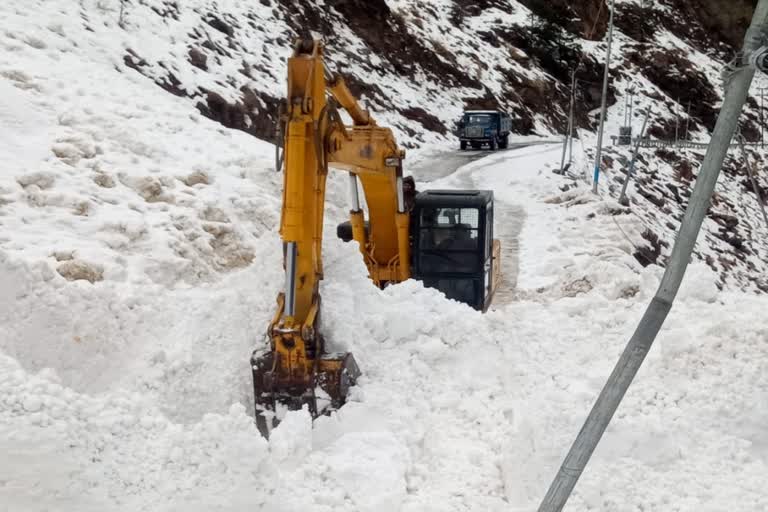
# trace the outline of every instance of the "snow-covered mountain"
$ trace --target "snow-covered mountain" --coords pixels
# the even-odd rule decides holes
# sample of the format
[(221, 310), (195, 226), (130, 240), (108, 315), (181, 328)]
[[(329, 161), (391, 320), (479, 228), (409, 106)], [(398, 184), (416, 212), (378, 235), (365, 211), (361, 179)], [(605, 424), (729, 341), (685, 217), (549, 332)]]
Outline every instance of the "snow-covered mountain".
[[(333, 172), (329, 178), (323, 293), (325, 335), (334, 348), (352, 350), (365, 375), (340, 413), (311, 424), (306, 412), (293, 412), (266, 442), (251, 422), (250, 352), (262, 339), (283, 280), (278, 226), (282, 176), (273, 170), (272, 115), (284, 87), (284, 67), (293, 37), (307, 32), (325, 36), (332, 67), (344, 72), (380, 122), (391, 126), (418, 166), (457, 144), (449, 131), (464, 105), (503, 106), (515, 114), (518, 135), (551, 137), (562, 131), (570, 66), (583, 57), (578, 93), (580, 134), (572, 172), (589, 175), (594, 124), (607, 18), (603, 2), (483, 0), (295, 1), (32, 0), (0, 3), (0, 478), (0, 511), (144, 510), (383, 511), (533, 510), (656, 286), (696, 167), (700, 152), (643, 150), (630, 213), (614, 202), (627, 151), (607, 147), (601, 196), (592, 196), (587, 183), (551, 174), (560, 161), (560, 147), (549, 143), (486, 156), (428, 185), (494, 189), (507, 292), (486, 316), (411, 282), (379, 290), (370, 284), (356, 248), (334, 239), (335, 223), (347, 216), (346, 181)], [(766, 235), (739, 162), (730, 160), (685, 285), (664, 330), (572, 498), (572, 510), (765, 510), (768, 505), (763, 476), (768, 472), (765, 294), (753, 294), (765, 269)], [(750, 14), (747, 2), (617, 1), (617, 41), (608, 134), (618, 132), (626, 88), (637, 86), (635, 113), (652, 102), (654, 135), (666, 138), (692, 98), (690, 134), (704, 141), (720, 97), (718, 77)], [(756, 98), (745, 112), (744, 134), (755, 138)]]

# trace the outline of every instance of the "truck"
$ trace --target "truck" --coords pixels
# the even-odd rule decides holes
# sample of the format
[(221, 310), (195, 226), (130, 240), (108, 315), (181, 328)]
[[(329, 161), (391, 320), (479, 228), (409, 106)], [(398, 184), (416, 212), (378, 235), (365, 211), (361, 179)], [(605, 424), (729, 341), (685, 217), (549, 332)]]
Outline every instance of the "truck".
[(457, 124), (461, 150), (466, 150), (468, 145), (475, 149), (479, 149), (485, 144), (492, 150), (499, 148), (504, 149), (508, 147), (508, 138), (511, 131), (511, 118), (507, 113), (501, 110), (466, 110)]

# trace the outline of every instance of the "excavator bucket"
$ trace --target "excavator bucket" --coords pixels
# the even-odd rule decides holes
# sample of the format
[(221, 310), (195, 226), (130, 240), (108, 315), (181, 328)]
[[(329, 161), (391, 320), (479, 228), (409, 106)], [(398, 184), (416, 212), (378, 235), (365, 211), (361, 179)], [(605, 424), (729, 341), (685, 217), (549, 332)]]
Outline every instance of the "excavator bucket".
[[(276, 358), (280, 357), (279, 352), (269, 351), (265, 352), (257, 350), (253, 354), (251, 361), (253, 376), (256, 421), (261, 434), (268, 438), (271, 430), (277, 426), (285, 411), (298, 410), (307, 405), (313, 419), (323, 414), (329, 414), (339, 408), (345, 403), (350, 387), (355, 384), (360, 372), (352, 353), (339, 353), (321, 354), (318, 358), (308, 361), (312, 369), (305, 373), (295, 372), (293, 378), (289, 372), (282, 372)], [(302, 378), (305, 374), (309, 379)]]

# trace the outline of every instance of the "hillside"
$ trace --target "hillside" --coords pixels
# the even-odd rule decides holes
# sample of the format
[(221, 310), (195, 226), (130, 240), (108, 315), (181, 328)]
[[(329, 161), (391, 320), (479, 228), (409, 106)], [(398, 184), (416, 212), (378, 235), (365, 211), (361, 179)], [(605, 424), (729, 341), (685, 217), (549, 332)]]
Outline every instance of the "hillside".
[[(204, 116), (267, 141), (273, 140), (277, 104), (285, 86), (283, 66), (295, 37), (317, 35), (326, 38), (331, 67), (343, 72), (351, 86), (381, 121), (392, 127), (404, 148), (456, 147), (452, 131), (463, 107), (503, 107), (512, 113), (516, 134), (550, 136), (564, 131), (571, 71), (578, 63), (577, 124), (584, 130), (596, 130), (608, 9), (602, 2), (487, 1), (483, 2), (397, 0), (312, 2), (284, 0), (219, 4), (201, 1), (183, 6), (171, 0), (127, 2), (121, 18), (117, 3), (82, 2), (78, 29), (110, 35), (110, 47), (102, 49), (123, 73), (140, 72), (166, 91), (186, 100)], [(635, 90), (633, 124), (636, 135), (640, 131), (642, 109), (650, 105), (654, 108), (648, 131), (652, 137), (670, 140), (678, 136), (707, 142), (722, 95), (720, 72), (739, 46), (752, 9), (750, 2), (618, 1), (617, 30), (609, 100), (611, 107), (607, 136), (616, 135), (624, 117), (624, 100), (628, 90)], [(740, 157), (735, 154), (727, 167), (697, 255), (720, 275), (720, 284), (766, 291), (766, 228), (762, 221)], [(641, 261), (664, 264), (685, 206), (688, 189), (703, 152), (687, 151), (677, 154), (644, 150), (638, 170), (640, 179), (630, 189), (635, 214), (641, 216), (647, 229), (631, 235)], [(611, 185), (604, 191), (616, 199), (629, 153), (608, 152), (603, 164)], [(742, 131), (749, 141), (760, 139), (757, 83), (744, 114)], [(587, 152), (594, 141), (591, 131), (580, 134)], [(768, 190), (768, 178), (760, 176), (764, 196)], [(762, 151), (754, 157), (763, 162)]]

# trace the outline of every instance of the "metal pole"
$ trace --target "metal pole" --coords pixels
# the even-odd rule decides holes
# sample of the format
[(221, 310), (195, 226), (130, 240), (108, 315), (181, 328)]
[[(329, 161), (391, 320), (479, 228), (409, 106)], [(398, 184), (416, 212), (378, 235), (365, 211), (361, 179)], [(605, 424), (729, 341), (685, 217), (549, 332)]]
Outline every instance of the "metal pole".
[(689, 100), (687, 112), (686, 116), (687, 114), (685, 129), (685, 141), (689, 140), (689, 129), (690, 119), (691, 101)]
[(765, 100), (764, 102), (765, 94), (765, 88), (760, 88), (761, 102), (761, 109), (760, 114), (761, 124), (761, 146), (765, 147), (765, 140), (764, 136), (765, 128), (765, 116), (764, 112), (765, 108)]
[(675, 146), (679, 145), (678, 144), (679, 138), (679, 103), (680, 99), (678, 98), (676, 103), (675, 104), (675, 115), (676, 119), (675, 136)]
[(629, 101), (629, 95), (628, 93), (625, 97), (624, 114), (624, 121), (623, 126), (627, 126), (628, 122)]
[(593, 193), (598, 194), (598, 186), (602, 153), (602, 146), (605, 118), (606, 118), (607, 100), (609, 74), (610, 66), (613, 32), (614, 6), (615, 0), (611, 0), (608, 34), (608, 41), (603, 83), (599, 130), (598, 136), (593, 182)]
[(751, 182), (766, 225), (768, 228), (768, 214), (766, 213), (765, 204), (758, 184), (755, 175), (752, 162), (747, 153), (745, 147), (743, 135), (739, 135), (738, 140), (743, 157), (745, 158), (747, 171)]
[(576, 70), (574, 70), (572, 74), (571, 99), (570, 105), (569, 118), (569, 154), (568, 163), (571, 164), (573, 159), (573, 145), (574, 137), (573, 133), (575, 128), (575, 113), (576, 91)]
[[(567, 152), (569, 141), (569, 125), (565, 131), (561, 160), (561, 164), (559, 169), (558, 174), (564, 174), (565, 160)], [(569, 120), (569, 124), (570, 126), (570, 118)]]
[[(593, 452), (652, 345), (670, 310), (683, 278), (699, 232), (708, 209), (719, 174), (733, 136), (755, 72), (752, 67), (743, 67), (735, 72), (726, 87), (725, 98), (709, 145), (668, 264), (658, 290), (598, 398), (551, 485), (539, 508), (538, 512), (560, 512), (564, 507)], [(751, 55), (762, 43), (761, 26), (768, 22), (768, 0), (759, 0), (753, 19), (744, 44), (744, 55)]]
[(564, 174), (566, 152), (569, 144), (573, 145), (571, 139), (573, 127), (574, 103), (575, 77), (576, 70), (572, 71), (572, 76), (570, 94), (570, 99), (568, 123), (564, 143), (559, 174)]
[(637, 139), (628, 171), (627, 176), (623, 184), (619, 199), (619, 203), (625, 206), (629, 205), (626, 195), (627, 186), (633, 175), (635, 166), (636, 160), (642, 140), (644, 136), (647, 125), (651, 112), (651, 108), (648, 107), (639, 138)]

